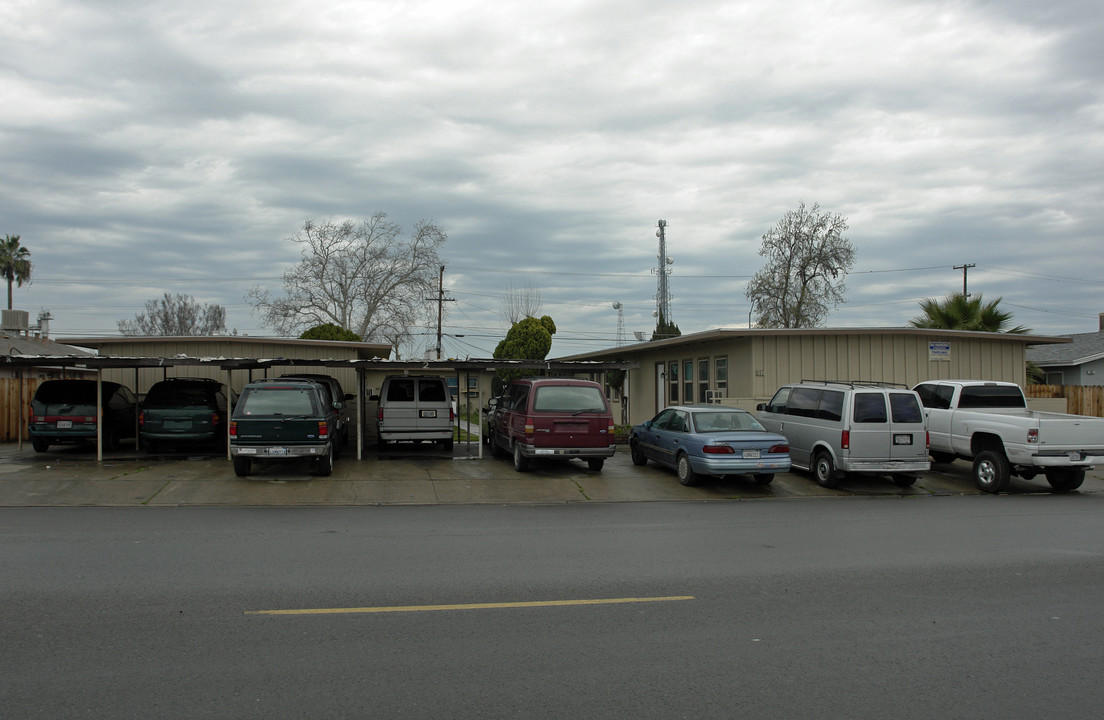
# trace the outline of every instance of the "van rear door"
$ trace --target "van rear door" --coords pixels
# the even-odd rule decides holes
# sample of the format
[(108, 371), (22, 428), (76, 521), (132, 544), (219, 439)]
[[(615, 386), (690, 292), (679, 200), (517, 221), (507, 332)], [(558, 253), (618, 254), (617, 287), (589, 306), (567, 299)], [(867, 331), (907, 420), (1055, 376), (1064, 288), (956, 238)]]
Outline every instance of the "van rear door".
[(614, 441), (608, 431), (612, 423), (612, 414), (600, 389), (592, 386), (564, 385), (542, 385), (537, 387), (531, 402), (532, 412), (530, 416), (534, 424), (533, 443), (535, 447), (572, 447), (576, 448), (607, 447)]

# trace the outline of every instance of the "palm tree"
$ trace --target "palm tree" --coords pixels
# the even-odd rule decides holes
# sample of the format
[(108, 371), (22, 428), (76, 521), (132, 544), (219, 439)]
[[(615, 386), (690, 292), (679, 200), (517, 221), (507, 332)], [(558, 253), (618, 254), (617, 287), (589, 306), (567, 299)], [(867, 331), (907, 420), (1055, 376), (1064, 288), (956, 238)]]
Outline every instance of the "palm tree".
[(920, 328), (964, 330), (987, 332), (1001, 332), (1017, 334), (1029, 333), (1030, 329), (1022, 325), (1010, 328), (1006, 327), (1012, 322), (1012, 313), (997, 308), (1002, 298), (984, 304), (981, 293), (969, 297), (961, 293), (952, 293), (940, 301), (932, 298), (927, 298), (919, 302), (925, 315), (909, 321), (912, 326)]
[(29, 250), (21, 245), (19, 235), (5, 235), (3, 241), (0, 241), (0, 272), (7, 281), (7, 291), (8, 309), (12, 309), (13, 305), (12, 287), (14, 283), (19, 286), (31, 279), (32, 264), (29, 258), (30, 254)]

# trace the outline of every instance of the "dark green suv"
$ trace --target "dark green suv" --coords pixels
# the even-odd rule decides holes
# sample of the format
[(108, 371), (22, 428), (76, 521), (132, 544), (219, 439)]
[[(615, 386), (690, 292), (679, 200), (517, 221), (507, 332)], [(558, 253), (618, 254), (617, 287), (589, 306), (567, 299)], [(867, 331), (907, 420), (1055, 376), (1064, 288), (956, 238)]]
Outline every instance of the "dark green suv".
[(251, 472), (253, 461), (286, 460), (304, 458), (314, 459), (316, 475), (329, 476), (332, 472), (336, 447), (336, 431), (341, 402), (331, 399), (328, 388), (318, 382), (302, 379), (285, 378), (253, 381), (245, 386), (231, 416), (230, 427), (230, 450), (236, 475), (245, 476)]

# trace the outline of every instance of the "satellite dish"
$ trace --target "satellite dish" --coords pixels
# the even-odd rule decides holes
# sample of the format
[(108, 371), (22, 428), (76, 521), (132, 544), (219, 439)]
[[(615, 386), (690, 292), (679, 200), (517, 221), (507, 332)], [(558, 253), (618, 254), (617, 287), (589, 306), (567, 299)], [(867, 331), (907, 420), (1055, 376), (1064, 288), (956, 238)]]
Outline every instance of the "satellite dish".
[(618, 310), (623, 308), (623, 304), (619, 301), (616, 301), (612, 303), (612, 308)]
[(666, 259), (666, 263), (670, 265), (671, 264), (673, 264), (674, 260), (672, 257), (667, 257)]
[(634, 335), (637, 341), (643, 341), (645, 338), (645, 333), (641, 331), (634, 331)]

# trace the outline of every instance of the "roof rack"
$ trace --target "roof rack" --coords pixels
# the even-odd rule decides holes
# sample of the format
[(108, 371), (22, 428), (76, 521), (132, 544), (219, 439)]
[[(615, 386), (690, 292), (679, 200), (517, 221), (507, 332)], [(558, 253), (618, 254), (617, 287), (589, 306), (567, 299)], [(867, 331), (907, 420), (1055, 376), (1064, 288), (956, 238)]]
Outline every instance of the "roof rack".
[(884, 381), (860, 380), (831, 380), (809, 379), (803, 379), (800, 381), (804, 384), (845, 385), (854, 388), (858, 386), (880, 387), (887, 388), (901, 388), (908, 389), (908, 385), (903, 383), (888, 382)]

